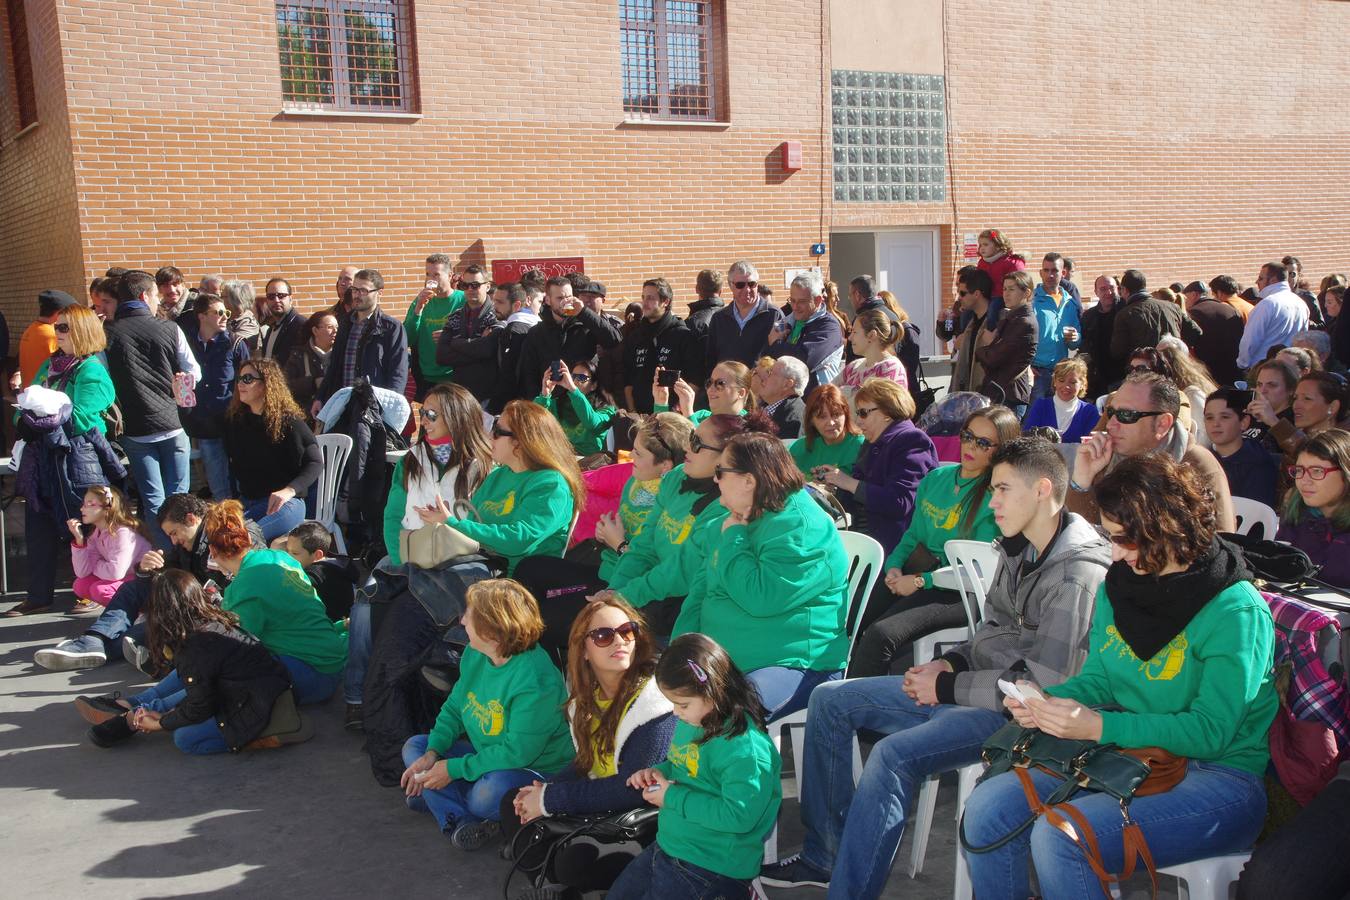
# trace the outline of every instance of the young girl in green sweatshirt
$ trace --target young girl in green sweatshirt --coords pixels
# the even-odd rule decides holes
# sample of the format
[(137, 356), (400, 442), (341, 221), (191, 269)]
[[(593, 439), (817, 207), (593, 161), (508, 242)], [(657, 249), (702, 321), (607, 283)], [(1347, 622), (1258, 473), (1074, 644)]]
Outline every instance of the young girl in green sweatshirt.
[(696, 900), (747, 895), (751, 881), (759, 872), (764, 840), (776, 820), (781, 800), (780, 757), (764, 729), (764, 712), (756, 691), (721, 646), (705, 635), (693, 633), (675, 639), (661, 657), (655, 675), (658, 687), (673, 705), (678, 723), (665, 762), (633, 774), (628, 785), (643, 791), (644, 800), (659, 808), (657, 841), (630, 863), (607, 894), (608, 900)]
[[(616, 403), (596, 379), (596, 368), (590, 361), (580, 361), (569, 367), (561, 367), (561, 379), (553, 381), (551, 369), (545, 371), (541, 393), (534, 401), (556, 415), (577, 455), (586, 456), (605, 450), (605, 437), (617, 415)], [(558, 388), (564, 392), (559, 397)]]

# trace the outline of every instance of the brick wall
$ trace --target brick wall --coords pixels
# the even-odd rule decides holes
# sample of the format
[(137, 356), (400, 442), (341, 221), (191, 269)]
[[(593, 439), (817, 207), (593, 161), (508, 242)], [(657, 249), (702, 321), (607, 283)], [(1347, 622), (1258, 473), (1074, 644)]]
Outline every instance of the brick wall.
[[(101, 54), (99, 66), (71, 65), (69, 91), (84, 238), (84, 274), (90, 277), (110, 264), (176, 265), (194, 278), (209, 270), (262, 282), (271, 274), (286, 274), (306, 308), (331, 302), (335, 270), (348, 261), (383, 270), (400, 311), (422, 282), (422, 258), (443, 250), (472, 261), (525, 256), (585, 256), (587, 271), (610, 285), (611, 299), (637, 299), (642, 279), (669, 275), (681, 304), (692, 300), (694, 275), (701, 267), (723, 268), (743, 251), (757, 259), (766, 279), (780, 284), (783, 267), (812, 264), (807, 250), (820, 233), (822, 187), (821, 114), (820, 6), (807, 0), (728, 2), (730, 127), (624, 126), (620, 92), (618, 3), (585, 0), (488, 4), (435, 0), (415, 4), (421, 120), (283, 116), (272, 4), (233, 0), (184, 0), (171, 4), (107, 4), (101, 0), (60, 0), (69, 59)], [(778, 145), (789, 138), (803, 142), (804, 170), (787, 178), (778, 173)], [(142, 45), (108, 40), (112, 34), (160, 35)]]
[[(19, 134), (19, 116), (10, 71), (0, 76), (0, 198), (5, 198), (0, 223), (0, 306), (11, 332), (11, 352), (17, 353), (19, 337), (36, 315), (38, 292), (45, 288), (60, 288), (79, 298), (84, 296), (82, 255), (62, 65), (62, 49), (54, 0), (28, 0), (25, 6), (37, 101), (38, 123)], [(0, 40), (4, 48), (0, 60), (9, 66), (9, 39), (7, 18), (0, 6)]]

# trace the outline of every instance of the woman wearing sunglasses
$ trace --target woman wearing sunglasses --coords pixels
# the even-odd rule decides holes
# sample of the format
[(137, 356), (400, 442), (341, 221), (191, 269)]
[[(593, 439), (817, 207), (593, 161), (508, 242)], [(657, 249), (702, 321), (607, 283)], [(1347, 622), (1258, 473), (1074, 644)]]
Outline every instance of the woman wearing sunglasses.
[(696, 538), (701, 558), (673, 634), (700, 632), (722, 645), (757, 689), (771, 721), (804, 708), (814, 686), (841, 677), (849, 643), (846, 625), (848, 561), (835, 523), (805, 491), (805, 480), (779, 439), (767, 434), (742, 434), (728, 440), (713, 471), (725, 516), (701, 530)]
[(314, 436), (290, 393), (280, 366), (271, 359), (261, 358), (244, 361), (235, 382), (235, 395), (228, 408), (224, 436), (230, 473), (236, 481), (246, 517), (258, 523), (266, 543), (286, 534), (304, 519), (304, 495), (322, 473), (323, 459)]
[[(1184, 778), (1168, 790), (1132, 799), (1128, 818), (1138, 825), (1157, 868), (1249, 849), (1262, 828), (1266, 812), (1264, 776), (1270, 757), (1267, 733), (1278, 707), (1272, 672), (1275, 631), (1269, 607), (1253, 586), (1238, 550), (1216, 536), (1218, 518), (1212, 493), (1196, 468), (1158, 454), (1125, 459), (1096, 484), (1102, 525), (1110, 538), (1113, 562), (1097, 595), (1085, 657), (1080, 673), (1021, 702), (1008, 697), (1003, 703), (1019, 724), (1057, 737), (1134, 748), (1156, 747), (1186, 759)], [(975, 896), (988, 900), (1031, 896), (1029, 857), (1043, 898), (1105, 898), (1107, 894), (1084, 853), (1043, 815), (1029, 828), (989, 852), (965, 852)], [(977, 785), (965, 808), (964, 829), (969, 846), (988, 847), (1013, 834), (1029, 816), (1027, 795), (1017, 772), (1006, 772)], [(1124, 818), (1119, 800), (1103, 793), (1082, 792), (1068, 801), (1091, 826), (1106, 870), (1117, 874), (1125, 869)], [(1063, 782), (1033, 767), (1025, 771), (1042, 801)]]
[(988, 542), (1000, 535), (988, 502), (993, 457), (1002, 445), (1020, 436), (1022, 427), (1015, 414), (1004, 406), (992, 406), (975, 411), (965, 421), (960, 432), (961, 462), (932, 469), (918, 484), (914, 517), (900, 542), (886, 559), (884, 580), (877, 584), (859, 623), (860, 636), (850, 664), (849, 677), (869, 677), (889, 674), (894, 658), (909, 647), (916, 638), (943, 628), (966, 624), (966, 617), (958, 592), (933, 587), (931, 572), (947, 564), (945, 545), (948, 540), (964, 539)]
[[(734, 360), (726, 360), (715, 365), (704, 386), (708, 400), (708, 409), (693, 410), (695, 389), (682, 379), (678, 380), (673, 389), (677, 398), (675, 411), (687, 417), (696, 425), (713, 415), (746, 415), (747, 411), (754, 406), (754, 395), (751, 389), (751, 371), (745, 364)], [(659, 384), (662, 369), (657, 369), (653, 384), (654, 411), (659, 412), (670, 410), (669, 397), (671, 389)]]
[[(67, 489), (37, 476), (40, 461), (50, 464), (41, 467), (41, 471), (55, 471), (66, 465), (64, 453), (48, 447), (40, 432), (30, 428), (26, 416), (19, 418), (18, 435), (26, 440), (17, 492), (25, 496), (24, 510), (30, 575), (26, 599), (4, 614), (13, 617), (45, 611), (52, 606), (58, 558), (64, 554), (72, 536), (65, 522), (78, 516), (85, 487), (109, 483), (105, 473), (92, 469), (88, 484)], [(103, 326), (95, 312), (82, 306), (68, 306), (61, 311), (55, 324), (57, 349), (38, 369), (32, 383), (65, 392), (72, 402), (67, 431), (74, 435), (106, 435), (104, 413), (113, 406), (116, 397), (111, 378), (98, 355), (106, 346)], [(31, 466), (32, 477), (25, 479), (23, 472)], [(89, 439), (78, 438), (82, 445)]]
[(669, 636), (696, 572), (706, 561), (701, 549), (690, 538), (724, 516), (727, 510), (717, 502), (720, 493), (713, 475), (727, 441), (737, 435), (747, 433), (774, 434), (773, 424), (767, 415), (757, 412), (742, 416), (717, 414), (702, 420), (690, 435), (682, 463), (663, 476), (654, 506), (648, 514), (647, 523), (619, 557), (607, 585), (642, 610), (654, 635)]
[[(603, 814), (641, 808), (645, 804), (641, 792), (626, 785), (630, 776), (663, 761), (676, 725), (671, 705), (655, 684), (656, 648), (640, 613), (614, 592), (603, 592), (578, 613), (570, 629), (567, 677), (570, 688), (566, 706), (576, 757), (572, 764), (546, 782), (536, 782), (504, 796), (501, 813), (503, 835), (508, 846), (519, 826), (542, 816)], [(600, 853), (595, 845), (578, 842), (561, 847), (552, 865), (559, 897), (581, 892), (606, 890), (640, 849), (635, 843), (622, 852), (612, 845)]]
[(616, 402), (597, 380), (597, 367), (592, 360), (576, 362), (571, 367), (561, 366), (559, 380), (553, 380), (551, 370), (545, 370), (540, 394), (534, 402), (546, 408), (556, 416), (577, 455), (584, 457), (605, 450), (605, 437), (617, 415)]
[(202, 293), (195, 296), (192, 307), (197, 323), (196, 334), (188, 333), (188, 344), (201, 369), (202, 376), (195, 386), (196, 405), (182, 410), (180, 416), (185, 429), (200, 450), (204, 469), (213, 500), (219, 501), (233, 496), (230, 467), (223, 434), (226, 423), (226, 411), (233, 393), (233, 383), (244, 362), (251, 356), (243, 339), (231, 334), (228, 329), (230, 311), (220, 296)]
[(876, 539), (888, 554), (893, 550), (908, 527), (914, 511), (915, 495), (919, 481), (937, 465), (937, 454), (931, 439), (911, 422), (916, 409), (909, 391), (889, 380), (875, 378), (865, 381), (854, 397), (856, 420), (867, 442), (850, 474), (837, 466), (821, 466), (816, 469), (818, 479), (838, 488), (840, 500), (853, 516), (854, 528)]
[(1287, 496), (1276, 540), (1288, 542), (1308, 554), (1313, 563), (1321, 567), (1319, 578), (1338, 587), (1350, 588), (1350, 432), (1339, 429), (1323, 430), (1304, 444), (1287, 471), (1293, 485)]

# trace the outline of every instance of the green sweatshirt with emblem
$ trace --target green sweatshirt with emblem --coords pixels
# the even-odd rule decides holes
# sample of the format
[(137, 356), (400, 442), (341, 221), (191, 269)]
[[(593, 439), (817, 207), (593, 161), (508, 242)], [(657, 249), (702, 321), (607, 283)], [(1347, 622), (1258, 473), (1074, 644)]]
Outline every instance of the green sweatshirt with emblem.
[(552, 412), (559, 422), (577, 454), (581, 456), (586, 456), (605, 450), (605, 437), (617, 414), (616, 407), (606, 406), (596, 409), (585, 394), (578, 389), (566, 393), (567, 412), (563, 411), (552, 395), (537, 396), (534, 402)]
[(718, 736), (701, 743), (703, 729), (680, 721), (676, 726), (666, 760), (655, 767), (674, 783), (668, 788), (658, 819), (657, 843), (666, 854), (731, 878), (752, 879), (760, 873), (764, 840), (775, 823), (781, 802), (780, 755), (765, 732), (750, 722), (746, 731), (734, 737)]
[(445, 383), (451, 380), (453, 368), (436, 364), (436, 349), (439, 333), (450, 316), (464, 305), (464, 292), (455, 290), (447, 297), (434, 297), (428, 300), (420, 313), (416, 311), (415, 300), (410, 306), (404, 320), (410, 349), (417, 357), (419, 370), (415, 375), (435, 383)]
[[(618, 512), (619, 519), (624, 526), (625, 538), (631, 547), (632, 543), (642, 532), (656, 506), (660, 480), (654, 482), (642, 482), (631, 476), (623, 486)], [(599, 569), (599, 578), (608, 585), (621, 559), (621, 555), (611, 548), (604, 546), (601, 553), (601, 563)], [(653, 483), (657, 486), (653, 490)]]
[(723, 523), (713, 523), (698, 532), (702, 560), (672, 633), (702, 632), (721, 644), (744, 672), (777, 666), (833, 672), (844, 667), (849, 641), (846, 629), (848, 562), (839, 534), (831, 518), (801, 489), (788, 496), (781, 511), (766, 510), (747, 524), (723, 528)]
[[(987, 505), (991, 494), (987, 491), (979, 500), (980, 508), (976, 513), (968, 533), (961, 533), (961, 526), (981, 478), (963, 480), (959, 477), (960, 464), (950, 464), (934, 469), (922, 478), (917, 488), (913, 518), (897, 546), (886, 559), (883, 571), (902, 568), (916, 547), (922, 545), (932, 552), (942, 566), (946, 565), (945, 543), (949, 540), (964, 539), (986, 542), (994, 540), (999, 534), (992, 509)], [(924, 573), (925, 587), (932, 587), (931, 573)]]
[(573, 516), (574, 501), (567, 482), (559, 472), (553, 469), (529, 470), (517, 473), (505, 466), (496, 466), (473, 495), (472, 502), (482, 521), (447, 518), (446, 523), (508, 560), (508, 574), (512, 574), (520, 560), (530, 555), (563, 556)]
[(702, 495), (693, 491), (680, 491), (686, 479), (682, 463), (663, 476), (656, 500), (640, 533), (631, 538), (627, 552), (620, 557), (606, 583), (638, 609), (654, 601), (687, 595), (695, 572), (703, 562), (691, 545), (686, 547), (695, 529), (711, 521), (720, 521), (727, 511), (716, 498), (696, 515), (693, 511), (694, 504)]
[(268, 549), (256, 549), (247, 552), (236, 575), (224, 590), (221, 607), (239, 617), (241, 628), (252, 634), (272, 653), (296, 658), (322, 673), (330, 674), (342, 671), (346, 664), (348, 643), (346, 634), (327, 617), (324, 606), (300, 564), (286, 553)]
[(817, 435), (808, 450), (806, 437), (798, 438), (789, 448), (789, 452), (800, 471), (811, 479), (813, 467), (824, 465), (835, 466), (847, 473), (852, 471), (864, 444), (864, 440), (862, 434), (844, 435), (839, 443), (831, 445)]
[(1222, 590), (1193, 617), (1180, 634), (1148, 661), (1139, 660), (1119, 633), (1105, 584), (1099, 590), (1092, 622), (1087, 659), (1078, 675), (1043, 690), (1046, 694), (1073, 699), (1088, 706), (1117, 705), (1126, 711), (1102, 713), (1102, 742), (1129, 748), (1157, 746), (1184, 757), (1217, 763), (1263, 775), (1269, 762), (1268, 732), (1279, 705), (1273, 682), (1274, 622), (1268, 606), (1250, 582), (1243, 581)]
[(568, 723), (563, 711), (568, 696), (562, 676), (545, 651), (537, 646), (507, 659), (498, 667), (488, 656), (470, 647), (462, 655), (459, 678), (442, 708), (428, 739), (428, 749), (444, 758), (458, 740), (467, 738), (474, 752), (445, 761), (450, 778), (474, 781), (489, 772), (525, 768), (547, 775), (561, 770), (576, 757)]

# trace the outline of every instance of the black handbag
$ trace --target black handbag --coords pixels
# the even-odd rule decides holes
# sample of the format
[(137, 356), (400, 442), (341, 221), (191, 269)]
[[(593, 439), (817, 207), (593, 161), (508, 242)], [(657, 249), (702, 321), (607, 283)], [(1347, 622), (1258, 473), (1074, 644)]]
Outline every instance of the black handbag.
[(522, 826), (507, 846), (514, 863), (503, 884), (503, 898), (509, 897), (510, 882), (518, 870), (530, 876), (533, 886), (537, 888), (553, 882), (553, 859), (572, 841), (584, 837), (599, 843), (610, 845), (633, 843), (640, 850), (651, 844), (656, 838), (659, 809), (650, 805), (618, 813), (586, 815), (541, 816)]

